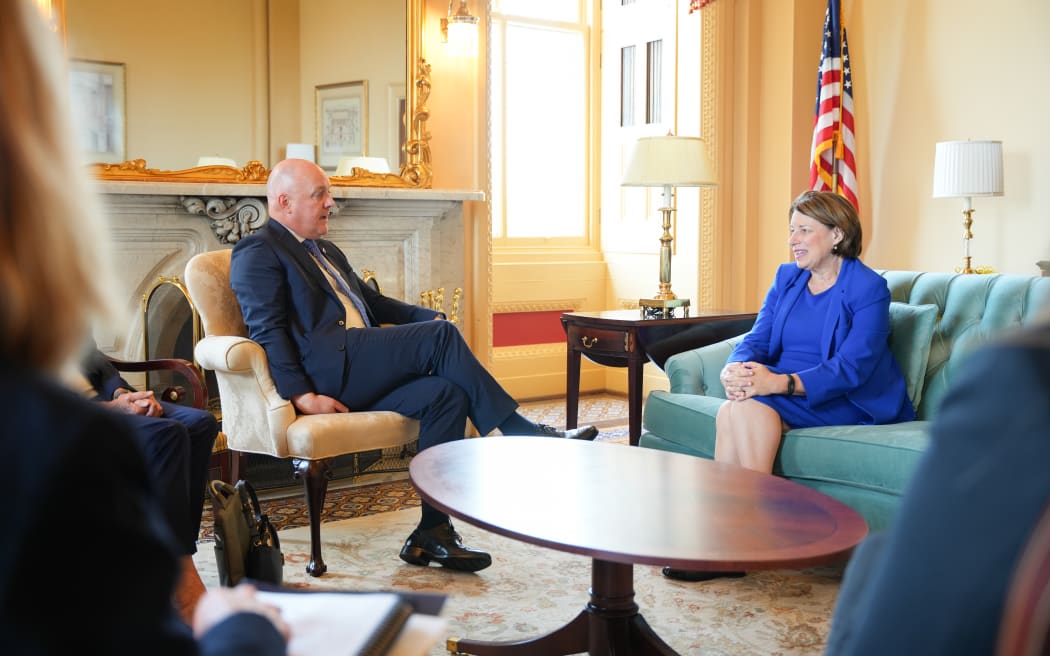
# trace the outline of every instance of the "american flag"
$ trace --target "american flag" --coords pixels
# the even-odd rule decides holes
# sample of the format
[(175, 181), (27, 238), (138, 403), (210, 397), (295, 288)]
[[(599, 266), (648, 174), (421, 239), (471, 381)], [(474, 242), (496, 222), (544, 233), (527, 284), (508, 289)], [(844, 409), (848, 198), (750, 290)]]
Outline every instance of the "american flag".
[(810, 189), (822, 191), (834, 191), (848, 200), (858, 209), (855, 150), (853, 91), (850, 60), (845, 29), (840, 19), (839, 0), (828, 0), (817, 85), (814, 130), (811, 152)]

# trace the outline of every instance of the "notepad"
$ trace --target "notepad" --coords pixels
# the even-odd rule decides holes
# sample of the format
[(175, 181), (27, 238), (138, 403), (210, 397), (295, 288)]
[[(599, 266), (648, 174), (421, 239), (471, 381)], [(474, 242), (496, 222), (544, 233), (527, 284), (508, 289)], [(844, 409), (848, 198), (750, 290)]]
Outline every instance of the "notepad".
[(304, 594), (259, 591), (258, 598), (281, 609), (282, 616), (292, 629), (292, 636), (288, 646), (289, 656), (383, 656), (394, 651), (405, 654), (422, 654), (439, 639), (445, 622), (437, 617), (420, 615), (411, 620), (411, 631), (403, 631), (412, 615), (412, 606), (394, 593), (328, 593), (320, 592)]

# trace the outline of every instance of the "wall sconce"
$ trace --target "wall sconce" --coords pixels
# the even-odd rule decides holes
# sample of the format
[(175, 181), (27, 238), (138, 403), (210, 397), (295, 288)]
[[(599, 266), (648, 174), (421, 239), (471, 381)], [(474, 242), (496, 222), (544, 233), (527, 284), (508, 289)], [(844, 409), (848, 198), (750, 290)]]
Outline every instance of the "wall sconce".
[(972, 267), (971, 246), (973, 235), (971, 230), (973, 210), (971, 196), (1003, 196), (1002, 141), (954, 141), (936, 143), (933, 198), (955, 197), (963, 199), (963, 215), (964, 265), (956, 271), (963, 273), (976, 273)]
[(678, 298), (671, 289), (672, 217), (674, 211), (673, 192), (674, 187), (695, 187), (712, 186), (716, 184), (713, 170), (709, 162), (704, 140), (697, 137), (668, 136), (643, 137), (638, 140), (629, 155), (621, 186), (659, 187), (663, 189), (664, 207), (660, 208), (663, 232), (660, 241), (660, 267), (659, 290), (656, 297), (639, 299), (643, 318), (652, 317), (666, 318), (673, 316), (674, 308), (682, 308), (685, 317), (689, 316), (689, 299)]
[(470, 14), (467, 4), (467, 0), (459, 0), (459, 8), (454, 10), (455, 0), (450, 0), (447, 18), (441, 18), (441, 26), (442, 42), (449, 45), (450, 53), (456, 55), (475, 55), (477, 51), (479, 18)]

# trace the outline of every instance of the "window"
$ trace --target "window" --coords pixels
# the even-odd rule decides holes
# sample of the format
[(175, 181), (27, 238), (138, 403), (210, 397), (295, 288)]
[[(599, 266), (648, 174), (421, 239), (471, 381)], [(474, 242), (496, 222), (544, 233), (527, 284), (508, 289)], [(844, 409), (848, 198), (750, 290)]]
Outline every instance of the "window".
[(526, 239), (563, 240), (566, 245), (583, 244), (589, 232), (591, 185), (592, 111), (591, 38), (589, 2), (582, 0), (493, 0), (491, 47), (490, 97), (492, 167), (491, 171), (493, 236), (498, 240)]
[(636, 0), (630, 3), (619, 0), (604, 0), (602, 20), (603, 40), (603, 60), (612, 63), (602, 70), (601, 95), (603, 106), (613, 109), (602, 113), (601, 150), (602, 165), (600, 189), (602, 250), (607, 254), (611, 252), (652, 252), (659, 246), (651, 222), (658, 221), (662, 198), (659, 191), (642, 188), (624, 188), (620, 184), (627, 154), (638, 137), (676, 132), (675, 82), (677, 13), (674, 0)]

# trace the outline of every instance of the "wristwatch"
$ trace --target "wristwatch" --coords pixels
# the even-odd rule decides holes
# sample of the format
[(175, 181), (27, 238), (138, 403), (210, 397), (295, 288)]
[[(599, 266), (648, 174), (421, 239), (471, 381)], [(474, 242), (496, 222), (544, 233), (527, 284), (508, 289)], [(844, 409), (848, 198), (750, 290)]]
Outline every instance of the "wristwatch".
[(794, 395), (796, 385), (795, 380), (793, 375), (789, 373), (788, 376), (788, 381), (786, 395), (790, 396)]

